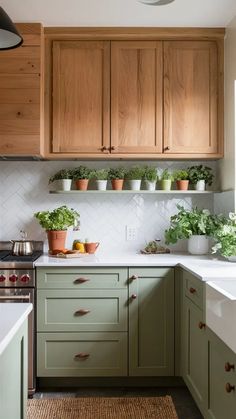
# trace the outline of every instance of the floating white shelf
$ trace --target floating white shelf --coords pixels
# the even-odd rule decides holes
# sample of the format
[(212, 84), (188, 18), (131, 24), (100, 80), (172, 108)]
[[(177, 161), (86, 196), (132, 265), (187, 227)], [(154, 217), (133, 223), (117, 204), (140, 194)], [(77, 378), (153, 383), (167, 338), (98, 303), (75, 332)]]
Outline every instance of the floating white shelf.
[(95, 190), (88, 190), (84, 191), (76, 190), (64, 191), (60, 190), (57, 190), (53, 191), (49, 191), (50, 194), (73, 194), (77, 195), (96, 194), (148, 194), (155, 194), (153, 195), (160, 194), (175, 195), (180, 194), (184, 195), (199, 194), (212, 194), (218, 191), (203, 191), (189, 190), (185, 191), (177, 190), (169, 190), (171, 191), (159, 190), (152, 191), (144, 190), (140, 190), (136, 191), (132, 190), (107, 190), (103, 191)]

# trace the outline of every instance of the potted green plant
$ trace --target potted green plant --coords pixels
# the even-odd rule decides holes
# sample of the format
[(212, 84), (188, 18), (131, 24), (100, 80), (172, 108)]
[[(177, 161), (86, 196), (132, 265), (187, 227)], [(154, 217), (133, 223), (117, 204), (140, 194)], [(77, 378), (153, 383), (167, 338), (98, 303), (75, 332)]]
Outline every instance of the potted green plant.
[(167, 169), (164, 169), (162, 173), (161, 174), (160, 179), (161, 185), (161, 189), (164, 190), (168, 191), (171, 190), (171, 186), (173, 178), (173, 176), (171, 172)]
[(95, 179), (97, 189), (100, 190), (106, 190), (107, 188), (107, 182), (109, 171), (109, 169), (105, 169), (99, 169), (92, 171), (91, 176), (91, 178)]
[(144, 173), (143, 177), (145, 184), (146, 189), (152, 191), (154, 191), (156, 188), (156, 184), (158, 176), (157, 171), (157, 170), (155, 167), (147, 166), (144, 169)]
[(72, 170), (70, 169), (61, 169), (49, 178), (49, 184), (54, 183), (52, 182), (57, 182), (57, 186), (59, 190), (68, 191), (71, 189), (72, 179)]
[(134, 190), (140, 190), (141, 186), (141, 182), (144, 174), (144, 168), (139, 166), (133, 166), (126, 172), (126, 176), (125, 176), (128, 181), (129, 187), (129, 189)]
[(176, 185), (178, 190), (188, 190), (189, 180), (189, 175), (188, 170), (176, 170), (173, 175), (175, 182), (176, 180)]
[(206, 187), (206, 185), (211, 185), (213, 180), (214, 175), (213, 177), (212, 169), (209, 167), (201, 165), (195, 165), (197, 166), (192, 166), (188, 168), (189, 176), (190, 183), (194, 185), (195, 189), (199, 191), (204, 191)]
[(71, 209), (65, 205), (55, 209), (51, 211), (40, 211), (35, 213), (34, 216), (39, 222), (42, 228), (46, 229), (48, 239), (49, 249), (50, 252), (57, 249), (59, 250), (65, 248), (65, 244), (68, 226), (69, 227), (77, 224), (80, 215), (77, 211), (71, 208)]
[(214, 232), (213, 236), (215, 243), (212, 249), (212, 253), (219, 253), (230, 261), (236, 262), (236, 213), (229, 213), (228, 219), (225, 218), (223, 222), (218, 227)]
[(209, 236), (213, 236), (216, 229), (221, 225), (222, 221), (222, 216), (211, 215), (208, 209), (201, 209), (195, 208), (191, 210), (187, 210), (183, 207), (177, 204), (177, 209), (180, 211), (175, 215), (171, 216), (170, 221), (170, 228), (165, 231), (165, 238), (166, 244), (175, 244), (178, 240), (183, 239), (188, 239), (188, 252), (197, 255), (204, 254), (208, 253), (209, 247)]
[(88, 183), (91, 176), (91, 170), (87, 167), (82, 165), (78, 167), (74, 169), (73, 169), (72, 173), (74, 181), (75, 181), (76, 187), (79, 190), (87, 190), (88, 186)]
[(111, 181), (112, 187), (112, 189), (117, 190), (122, 190), (124, 182), (124, 179), (126, 171), (125, 171), (124, 167), (118, 167), (114, 168), (110, 168), (109, 170), (108, 177)]

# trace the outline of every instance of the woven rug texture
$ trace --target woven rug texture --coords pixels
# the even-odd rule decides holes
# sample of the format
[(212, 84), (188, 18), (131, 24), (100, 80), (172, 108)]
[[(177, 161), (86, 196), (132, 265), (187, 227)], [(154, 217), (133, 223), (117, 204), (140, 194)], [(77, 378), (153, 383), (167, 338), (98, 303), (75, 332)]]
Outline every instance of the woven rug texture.
[(112, 419), (179, 419), (176, 412), (171, 396), (165, 396), (163, 397), (123, 397), (116, 398), (112, 397), (107, 398), (99, 397), (86, 397), (43, 399), (33, 399), (28, 401), (27, 419)]

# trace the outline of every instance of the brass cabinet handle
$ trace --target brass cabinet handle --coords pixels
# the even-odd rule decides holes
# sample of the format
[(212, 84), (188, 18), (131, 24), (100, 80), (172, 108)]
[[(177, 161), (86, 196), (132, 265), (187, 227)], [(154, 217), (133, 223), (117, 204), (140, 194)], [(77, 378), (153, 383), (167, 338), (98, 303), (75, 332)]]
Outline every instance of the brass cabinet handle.
[(229, 393), (235, 390), (235, 386), (230, 384), (231, 383), (226, 383), (225, 388), (227, 393)]
[(75, 357), (77, 359), (81, 359), (85, 360), (91, 355), (88, 353), (78, 353), (80, 354), (76, 354)]
[(190, 287), (189, 292), (192, 294), (196, 293), (196, 289), (192, 287)]
[(198, 325), (199, 329), (201, 329), (201, 330), (205, 328), (206, 326), (206, 324), (200, 321)]
[(78, 315), (85, 315), (91, 312), (90, 311), (89, 309), (80, 309), (78, 310), (73, 314)]
[(132, 301), (133, 300), (137, 298), (137, 295), (136, 294), (132, 294), (131, 297)]
[(225, 370), (226, 372), (230, 372), (232, 368), (233, 371), (235, 369), (235, 365), (233, 364), (228, 363), (230, 362), (226, 362), (225, 365)]
[(87, 278), (80, 277), (82, 278), (78, 278), (74, 280), (74, 284), (79, 284), (84, 283), (90, 280)]
[(138, 275), (132, 275), (130, 279), (133, 280), (134, 280), (138, 279)]

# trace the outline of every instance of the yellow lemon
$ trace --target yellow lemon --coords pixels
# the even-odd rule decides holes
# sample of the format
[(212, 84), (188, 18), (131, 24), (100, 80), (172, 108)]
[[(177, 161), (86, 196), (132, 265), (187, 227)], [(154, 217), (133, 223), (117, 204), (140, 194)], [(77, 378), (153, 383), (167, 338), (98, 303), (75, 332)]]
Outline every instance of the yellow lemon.
[(82, 253), (85, 253), (85, 248), (83, 243), (77, 242), (75, 245), (76, 250), (79, 250), (81, 254)]

